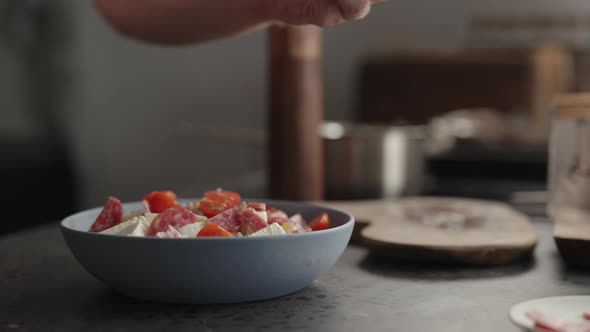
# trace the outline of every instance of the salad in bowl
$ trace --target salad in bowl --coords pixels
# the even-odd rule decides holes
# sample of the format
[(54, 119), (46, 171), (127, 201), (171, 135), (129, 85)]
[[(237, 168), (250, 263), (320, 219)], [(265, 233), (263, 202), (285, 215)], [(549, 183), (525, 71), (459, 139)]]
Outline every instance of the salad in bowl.
[(102, 210), (90, 228), (90, 232), (108, 235), (167, 238), (231, 237), (258, 236), (269, 236), (304, 233), (328, 229), (330, 223), (328, 213), (321, 213), (308, 223), (299, 213), (290, 216), (282, 210), (260, 202), (243, 202), (239, 193), (218, 189), (206, 192), (200, 200), (182, 204), (177, 201), (176, 193), (169, 191), (154, 191), (144, 196), (142, 201), (143, 209), (125, 214), (123, 204), (116, 197), (109, 197)]
[(136, 298), (162, 302), (179, 303), (232, 303), (261, 300), (288, 294), (304, 288), (335, 264), (346, 248), (353, 229), (354, 219), (350, 214), (330, 208), (301, 202), (244, 199), (236, 193), (222, 190), (213, 190), (196, 199), (178, 199), (173, 192), (157, 191), (145, 195), (141, 201), (122, 203), (114, 197), (109, 198), (104, 206), (79, 212), (64, 219), (60, 224), (64, 239), (76, 260), (92, 275), (120, 293)]

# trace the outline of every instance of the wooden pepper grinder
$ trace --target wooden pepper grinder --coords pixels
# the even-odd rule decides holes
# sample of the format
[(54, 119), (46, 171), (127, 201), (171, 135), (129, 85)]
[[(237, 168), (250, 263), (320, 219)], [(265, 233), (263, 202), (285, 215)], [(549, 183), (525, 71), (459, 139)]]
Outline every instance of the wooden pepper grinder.
[(322, 142), (319, 131), (323, 116), (323, 101), (321, 51), (322, 38), (320, 29), (312, 26), (294, 27), (273, 26), (269, 30), (269, 39), (270, 55), (268, 143), (269, 149), (269, 190), (272, 198), (294, 200), (323, 200), (323, 153)]

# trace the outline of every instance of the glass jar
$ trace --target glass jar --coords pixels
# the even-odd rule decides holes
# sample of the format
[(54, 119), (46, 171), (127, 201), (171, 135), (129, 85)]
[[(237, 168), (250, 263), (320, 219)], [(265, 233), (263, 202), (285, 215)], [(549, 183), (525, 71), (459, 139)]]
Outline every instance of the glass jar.
[(555, 117), (552, 124), (549, 153), (549, 195), (548, 213), (554, 220), (564, 216), (564, 213), (577, 212), (590, 212), (590, 93), (573, 93), (559, 96), (556, 101), (556, 108)]

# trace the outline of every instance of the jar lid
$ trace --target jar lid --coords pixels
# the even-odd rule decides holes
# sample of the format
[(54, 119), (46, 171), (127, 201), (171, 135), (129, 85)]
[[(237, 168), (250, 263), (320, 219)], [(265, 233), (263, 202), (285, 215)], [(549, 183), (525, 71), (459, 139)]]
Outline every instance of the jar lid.
[(567, 94), (562, 94), (556, 97), (555, 101), (555, 105), (557, 109), (557, 116), (564, 118), (579, 118), (590, 119), (590, 93), (569, 93)]

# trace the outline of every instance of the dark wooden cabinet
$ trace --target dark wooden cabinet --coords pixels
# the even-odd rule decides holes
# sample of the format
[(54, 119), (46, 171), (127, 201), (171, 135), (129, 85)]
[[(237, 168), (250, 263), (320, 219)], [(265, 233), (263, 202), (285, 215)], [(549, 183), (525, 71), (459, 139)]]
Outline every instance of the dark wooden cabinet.
[(399, 48), (378, 51), (367, 55), (360, 66), (359, 77), (359, 103), (357, 109), (357, 119), (364, 122), (375, 123), (401, 123), (405, 122), (423, 124), (433, 117), (458, 109), (489, 108), (505, 113), (520, 113), (530, 118), (531, 130), (538, 132), (540, 136), (546, 136), (549, 127), (552, 98), (555, 93), (570, 91), (581, 85), (589, 86), (578, 72), (582, 72), (590, 61), (582, 55), (568, 49), (551, 45), (528, 49), (467, 49), (410, 51)]

